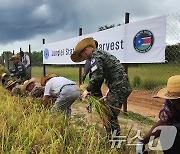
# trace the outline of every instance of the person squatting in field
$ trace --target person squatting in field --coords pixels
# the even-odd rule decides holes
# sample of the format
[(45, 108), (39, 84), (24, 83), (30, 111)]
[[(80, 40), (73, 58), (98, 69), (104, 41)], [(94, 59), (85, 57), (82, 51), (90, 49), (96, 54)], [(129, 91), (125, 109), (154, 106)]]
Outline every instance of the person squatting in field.
[(77, 44), (73, 53), (71, 56), (72, 61), (76, 62), (80, 62), (84, 60), (90, 60), (91, 62), (91, 67), (92, 75), (86, 90), (85, 89), (84, 96), (86, 97), (91, 94), (91, 91), (95, 91), (94, 90), (99, 83), (100, 82), (105, 79), (107, 85), (109, 89), (109, 91), (106, 98), (101, 100), (105, 107), (107, 107), (107, 113), (105, 110), (104, 114), (108, 117), (108, 122), (103, 120), (104, 126), (105, 126), (108, 138), (111, 139), (112, 132), (117, 131), (117, 136), (120, 136), (120, 128), (118, 120), (118, 116), (123, 103), (126, 101), (132, 90), (126, 73), (125, 70), (120, 62), (116, 57), (105, 51), (103, 51), (99, 49), (97, 49), (93, 38), (86, 38), (82, 40)]
[(35, 78), (31, 78), (30, 80), (26, 80), (23, 84), (21, 90), (23, 93), (28, 92), (28, 96), (35, 98), (42, 98), (44, 93), (44, 87), (40, 85), (39, 86), (36, 82), (35, 84)]
[[(160, 135), (161, 131), (160, 130), (156, 130), (154, 131), (155, 128), (159, 126), (175, 126), (177, 130), (177, 133), (174, 141), (173, 146), (168, 149), (163, 151), (166, 154), (178, 154), (180, 150), (180, 75), (174, 75), (176, 76), (172, 76), (168, 79), (167, 86), (164, 88), (159, 89), (154, 96), (156, 99), (156, 97), (165, 99), (165, 101), (162, 108), (159, 113), (159, 121), (155, 123), (149, 131), (137, 145), (136, 148), (136, 153), (139, 154), (143, 153), (144, 148), (145, 150), (145, 145), (149, 143), (150, 141), (150, 137), (154, 135), (154, 139), (161, 136)], [(160, 138), (162, 149), (163, 147), (163, 143), (164, 141)], [(169, 137), (166, 137), (166, 141), (167, 139)]]
[(20, 78), (19, 82), (20, 84), (27, 80), (28, 78), (29, 80), (29, 75), (27, 70), (24, 65), (20, 60), (20, 57), (16, 55), (14, 55), (8, 60), (11, 60), (13, 62), (14, 68), (10, 70), (11, 76), (14, 76), (18, 78), (19, 80)]
[(66, 115), (70, 115), (71, 113), (71, 106), (74, 102), (80, 95), (80, 91), (76, 83), (64, 77), (58, 76), (55, 74), (49, 74), (41, 78), (41, 85), (46, 87), (45, 88), (44, 92), (43, 103), (44, 107), (46, 107), (48, 103), (48, 99), (50, 95), (51, 96), (57, 97), (57, 98), (52, 108), (51, 107), (51, 112), (53, 115), (56, 110), (63, 112)]
[(1, 78), (1, 80), (2, 86), (6, 86), (8, 81), (12, 78), (11, 77), (10, 75), (6, 73), (2, 73)]
[[(39, 100), (43, 99), (45, 87), (40, 85), (41, 84), (39, 84), (35, 82), (37, 80), (34, 78), (29, 79), (31, 80), (26, 80), (23, 84), (21, 88), (22, 93), (27, 95), (27, 96), (37, 99), (41, 99)], [(50, 96), (48, 99), (48, 105), (49, 103), (53, 103), (55, 102), (57, 98), (54, 96)]]

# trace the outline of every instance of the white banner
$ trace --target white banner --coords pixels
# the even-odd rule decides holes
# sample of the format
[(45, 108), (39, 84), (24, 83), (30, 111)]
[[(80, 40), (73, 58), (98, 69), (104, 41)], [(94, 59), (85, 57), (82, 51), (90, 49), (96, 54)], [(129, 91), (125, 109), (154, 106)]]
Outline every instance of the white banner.
[(81, 64), (85, 62), (75, 63), (71, 60), (70, 55), (72, 54), (77, 43), (84, 38), (88, 37), (92, 37), (99, 42), (98, 48), (107, 51), (112, 54), (116, 56), (122, 63), (154, 63), (165, 62), (165, 47), (166, 25), (166, 16), (158, 17), (142, 21), (126, 24), (113, 28), (102, 31), (81, 36), (57, 42), (46, 44), (44, 44), (43, 59), (43, 64)]

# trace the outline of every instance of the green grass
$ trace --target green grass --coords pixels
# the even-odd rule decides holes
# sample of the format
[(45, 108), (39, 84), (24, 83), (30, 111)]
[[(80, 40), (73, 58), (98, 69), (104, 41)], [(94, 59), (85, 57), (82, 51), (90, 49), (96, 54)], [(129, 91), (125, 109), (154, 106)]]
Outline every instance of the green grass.
[[(166, 85), (168, 78), (174, 75), (176, 75), (180, 74), (180, 64), (140, 64), (142, 65), (134, 66), (130, 66), (128, 70), (128, 74), (131, 85), (133, 85), (133, 88), (138, 89), (144, 89), (149, 90), (153, 89), (158, 86), (162, 85)], [(136, 78), (137, 76), (140, 80), (140, 84), (136, 86), (134, 86), (135, 84), (134, 78)]]
[(145, 117), (137, 113), (136, 113), (129, 111), (128, 110), (128, 114), (124, 114), (123, 112), (120, 112), (120, 117), (125, 119), (129, 119), (140, 123), (143, 124), (148, 125), (152, 125), (156, 122), (155, 121), (147, 117)]
[[(60, 67), (47, 65), (46, 68), (46, 74), (55, 73), (59, 75), (60, 76), (61, 76), (65, 77), (74, 81), (78, 81), (79, 80), (78, 76), (79, 72), (79, 68), (78, 66), (74, 67), (66, 66), (67, 67), (58, 66)], [(34, 67), (32, 67), (32, 76), (41, 77), (43, 76), (43, 67), (39, 66), (40, 67), (36, 66)]]
[[(140, 89), (151, 90), (158, 86), (162, 85), (166, 85), (167, 81), (169, 77), (175, 75), (180, 74), (180, 64), (140, 64), (136, 66), (132, 66), (130, 65), (128, 69), (128, 73), (129, 79), (131, 84), (134, 89)], [(79, 80), (79, 66), (72, 67), (68, 66), (66, 67), (58, 66), (53, 66), (47, 65), (46, 68), (46, 74), (52, 73), (56, 73), (59, 75), (63, 76), (72, 80), (77, 81)], [(34, 76), (41, 77), (43, 74), (43, 67), (33, 67), (32, 70), (32, 75)], [(88, 75), (85, 82), (87, 83), (89, 79)], [(137, 84), (136, 81), (137, 77), (139, 80)]]

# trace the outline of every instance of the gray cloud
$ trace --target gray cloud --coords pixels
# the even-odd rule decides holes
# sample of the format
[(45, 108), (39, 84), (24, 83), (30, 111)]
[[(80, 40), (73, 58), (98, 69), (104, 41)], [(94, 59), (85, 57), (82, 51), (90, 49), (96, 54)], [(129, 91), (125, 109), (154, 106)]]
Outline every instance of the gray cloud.
[[(180, 12), (178, 7), (180, 2), (169, 0), (161, 0), (157, 1), (151, 0), (147, 1), (137, 0), (128, 0), (124, 1), (116, 0), (102, 0), (104, 1), (96, 0), (42, 0), (33, 0), (29, 1), (25, 0), (0, 0), (0, 45), (3, 46), (10, 47), (10, 43), (22, 42), (34, 39), (40, 36), (47, 37), (49, 41), (53, 40), (60, 38), (60, 39), (67, 38), (66, 34), (72, 34), (72, 38), (73, 37), (78, 35), (78, 28), (81, 27), (83, 28), (84, 34), (90, 33), (98, 31), (98, 27), (103, 26), (107, 24), (115, 24), (124, 23), (124, 16), (125, 12), (130, 12), (130, 23), (135, 21), (168, 14), (175, 12)], [(60, 37), (54, 36), (52, 35), (60, 35)]]
[(3, 3), (0, 8), (0, 25), (1, 29), (0, 32), (0, 36), (1, 44), (3, 43), (7, 43), (12, 42), (16, 40), (22, 40), (26, 39), (31, 38), (39, 34), (43, 34), (52, 32), (63, 28), (68, 24), (74, 22), (76, 22), (76, 15), (75, 10), (74, 10), (72, 5), (69, 5), (73, 2), (71, 0), (61, 1), (57, 0), (49, 1), (37, 0), (33, 0), (29, 2), (24, 3), (20, 1), (15, 4), (14, 1), (8, 1)]

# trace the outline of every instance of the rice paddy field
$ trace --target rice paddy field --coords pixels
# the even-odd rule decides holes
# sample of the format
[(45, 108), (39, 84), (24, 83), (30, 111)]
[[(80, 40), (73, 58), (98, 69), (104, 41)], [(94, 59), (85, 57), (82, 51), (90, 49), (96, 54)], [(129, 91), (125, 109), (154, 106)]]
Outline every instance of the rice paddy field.
[(105, 131), (98, 113), (94, 106), (92, 114), (87, 112), (86, 107), (88, 105), (88, 101), (84, 101), (78, 100), (73, 104), (72, 109), (73, 111), (71, 117), (66, 117), (60, 113), (56, 113), (53, 117), (50, 113), (50, 106), (47, 108), (43, 108), (41, 100), (36, 100), (29, 97), (24, 98), (20, 97), (11, 96), (7, 90), (0, 86), (0, 120), (0, 149), (1, 153), (41, 153), (62, 154), (66, 153), (70, 154), (74, 153), (78, 153), (82, 154), (91, 153), (109, 154), (110, 153), (114, 154), (119, 153), (135, 153), (135, 146), (127, 146), (128, 143), (132, 143), (131, 138), (133, 138), (137, 132), (137, 130), (141, 130), (143, 134), (148, 131), (148, 130), (154, 122), (154, 121), (140, 115), (129, 113), (129, 115), (124, 115), (122, 112), (119, 119), (121, 126), (122, 135), (126, 137), (127, 141), (123, 141), (120, 148), (111, 148), (112, 143), (107, 140)]
[[(11, 96), (10, 92), (0, 85), (0, 149), (1, 153), (20, 154), (29, 154), (33, 153), (50, 154), (85, 154), (89, 153), (104, 154), (116, 154), (120, 153), (125, 154), (131, 154), (135, 153), (135, 148), (134, 144), (138, 141), (138, 138), (134, 138), (139, 130), (142, 137), (151, 127), (155, 121), (136, 113), (130, 112), (127, 115), (122, 112), (119, 116), (119, 121), (121, 129), (121, 134), (125, 138), (118, 140), (122, 142), (120, 147), (112, 147), (112, 142), (107, 140), (105, 129), (103, 126), (100, 116), (104, 116), (101, 113), (101, 107), (97, 100), (91, 97), (85, 100), (78, 99), (72, 106), (72, 115), (68, 117), (58, 112), (52, 116), (50, 112), (51, 104), (46, 108), (42, 107), (42, 99), (34, 99), (27, 97)], [(47, 66), (47, 73), (56, 73), (78, 82), (78, 67), (57, 67)], [(42, 67), (32, 67), (33, 76), (39, 77), (43, 75)], [(130, 80), (133, 85), (133, 78), (137, 73), (139, 68), (129, 67)], [(90, 102), (94, 104), (92, 113), (90, 113), (85, 109)], [(145, 79), (145, 72), (139, 72), (138, 75), (142, 74), (140, 81)], [(160, 151), (149, 151), (148, 147), (146, 147), (149, 153), (163, 153)], [(169, 73), (162, 77), (164, 81), (169, 77)], [(1, 73), (7, 70), (2, 67), (0, 69)], [(173, 73), (172, 67), (168, 69)], [(144, 71), (148, 68), (144, 67)]]

